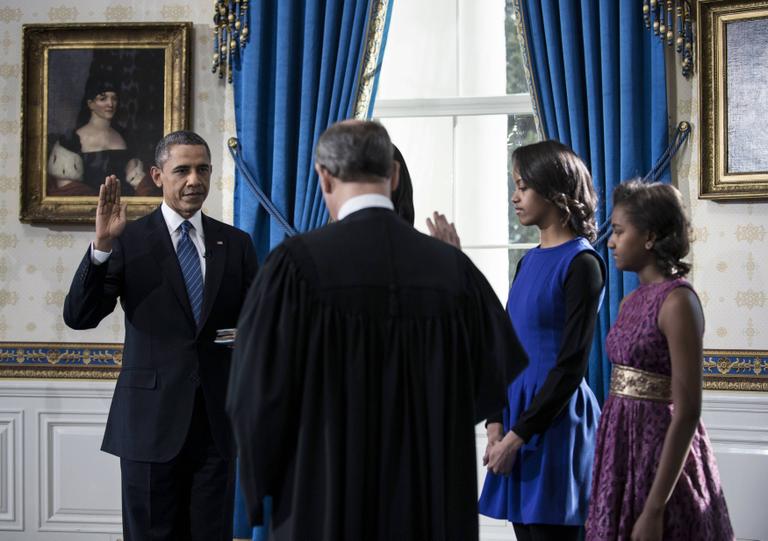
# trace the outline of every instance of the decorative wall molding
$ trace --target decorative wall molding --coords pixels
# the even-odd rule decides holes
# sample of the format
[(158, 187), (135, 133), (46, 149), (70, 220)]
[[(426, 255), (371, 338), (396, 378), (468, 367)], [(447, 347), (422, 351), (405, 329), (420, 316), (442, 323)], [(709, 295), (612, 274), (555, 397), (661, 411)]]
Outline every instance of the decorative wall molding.
[[(11, 379), (0, 379), (0, 398), (32, 398), (83, 399), (98, 399), (111, 400), (114, 391), (115, 381), (111, 380), (96, 381), (92, 380), (32, 379), (13, 378)], [(110, 402), (106, 402), (107, 407)]]
[[(122, 362), (123, 344), (83, 343), (0, 342), (0, 378), (84, 379), (117, 379)], [(748, 350), (705, 350), (703, 364), (704, 388), (711, 390), (768, 391), (768, 351)]]
[(768, 351), (750, 350), (704, 350), (703, 372), (704, 376), (704, 388), (714, 390), (743, 391), (768, 391)]
[(27, 342), (0, 342), (0, 377), (87, 379), (116, 379), (122, 363), (123, 344), (85, 343), (49, 343)]
[(23, 529), (23, 454), (22, 450), (23, 434), (23, 410), (0, 410), (0, 531), (18, 531)]
[(99, 451), (107, 416), (107, 412), (79, 411), (39, 411), (38, 416), (39, 444), (39, 531), (72, 532), (121, 533), (120, 485), (119, 466), (118, 459)]

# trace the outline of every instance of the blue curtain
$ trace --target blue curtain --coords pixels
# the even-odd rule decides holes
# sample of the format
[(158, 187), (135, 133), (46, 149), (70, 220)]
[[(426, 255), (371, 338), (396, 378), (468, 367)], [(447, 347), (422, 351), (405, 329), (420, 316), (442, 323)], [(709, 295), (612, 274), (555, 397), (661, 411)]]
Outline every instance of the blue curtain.
[[(566, 143), (585, 161), (591, 171), (600, 200), (597, 221), (601, 223), (610, 216), (612, 189), (623, 180), (646, 174), (663, 154), (668, 144), (668, 128), (664, 44), (644, 27), (641, 1), (633, 0), (518, 0), (522, 15), (535, 103), (545, 137)], [(605, 336), (616, 317), (621, 299), (638, 285), (636, 275), (618, 271), (604, 244), (598, 248), (608, 267), (605, 299), (601, 308), (589, 363), (588, 382), (601, 403), (609, 391), (610, 367), (605, 352)], [(670, 182), (667, 170), (659, 180)]]
[[(242, 157), (259, 184), (278, 209), (299, 232), (305, 232), (326, 223), (328, 216), (313, 167), (313, 150), (318, 137), (330, 124), (353, 116), (366, 52), (366, 40), (369, 24), (385, 2), (373, 0), (330, 0), (306, 2), (302, 0), (251, 0), (250, 4), (250, 39), (234, 73), (235, 116)], [(260, 260), (285, 237), (282, 228), (259, 206), (241, 174), (237, 170), (234, 197), (234, 224), (252, 235)], [(386, 27), (381, 39), (378, 61), (384, 51)], [(375, 93), (375, 80), (368, 110), (369, 116)], [(387, 22), (391, 11), (385, 8)]]
[[(241, 156), (256, 181), (284, 217), (301, 233), (326, 224), (327, 213), (313, 166), (313, 149), (320, 134), (333, 122), (355, 116), (369, 117), (375, 97), (376, 81), (384, 48), (391, 9), (391, 0), (328, 0), (307, 2), (302, 0), (250, 0), (250, 39), (237, 63), (234, 78), (235, 115)], [(261, 262), (284, 238), (284, 231), (259, 204), (241, 173), (236, 171), (234, 201), (234, 224), (251, 235)], [(236, 490), (234, 537), (257, 540), (268, 539), (270, 500), (265, 501), (265, 526), (252, 529), (248, 525), (238, 479)]]

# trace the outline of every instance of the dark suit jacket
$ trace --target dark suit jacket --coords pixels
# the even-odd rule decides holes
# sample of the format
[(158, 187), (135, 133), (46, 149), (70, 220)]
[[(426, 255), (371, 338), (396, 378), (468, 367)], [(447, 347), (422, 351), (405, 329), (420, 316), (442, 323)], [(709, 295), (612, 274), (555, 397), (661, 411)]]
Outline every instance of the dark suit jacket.
[(206, 272), (200, 328), (196, 327), (178, 261), (160, 208), (129, 225), (114, 244), (111, 258), (103, 265), (93, 265), (88, 251), (75, 275), (64, 305), (64, 321), (73, 329), (93, 328), (114, 309), (118, 297), (125, 314), (125, 340), (121, 373), (117, 381), (102, 446), (103, 451), (134, 461), (165, 462), (176, 456), (182, 447), (189, 427), (198, 386), (202, 386), (212, 435), (222, 456), (235, 456), (230, 426), (223, 409), (230, 366), (231, 349), (213, 343), (216, 329), (235, 327), (243, 300), (257, 269), (256, 255), (247, 233), (203, 215), (202, 219), (206, 250)]

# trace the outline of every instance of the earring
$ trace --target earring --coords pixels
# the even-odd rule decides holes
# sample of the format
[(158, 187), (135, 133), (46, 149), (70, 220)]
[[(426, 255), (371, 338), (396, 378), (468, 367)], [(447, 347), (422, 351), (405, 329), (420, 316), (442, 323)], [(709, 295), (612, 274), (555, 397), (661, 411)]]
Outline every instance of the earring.
[(647, 250), (651, 250), (653, 247), (653, 242), (649, 241), (645, 243), (645, 249)]

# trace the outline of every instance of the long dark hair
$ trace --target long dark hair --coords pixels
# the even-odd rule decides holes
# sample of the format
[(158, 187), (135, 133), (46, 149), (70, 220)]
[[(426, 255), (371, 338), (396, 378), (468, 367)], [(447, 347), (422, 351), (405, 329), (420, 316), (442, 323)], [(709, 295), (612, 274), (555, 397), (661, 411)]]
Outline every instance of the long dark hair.
[(86, 83), (80, 110), (78, 114), (76, 125), (78, 128), (88, 123), (91, 117), (91, 111), (88, 105), (88, 101), (93, 100), (99, 95), (106, 92), (115, 92), (120, 97), (120, 88), (118, 84), (110, 78), (106, 76), (91, 75)]
[(411, 225), (414, 226), (415, 214), (413, 199), (413, 188), (410, 174), (403, 156), (399, 149), (393, 144), (394, 160), (400, 164), (399, 179), (399, 183), (397, 189), (393, 190), (391, 197), (396, 213)]
[(614, 209), (620, 206), (633, 226), (643, 232), (653, 233), (655, 237), (652, 248), (659, 270), (667, 277), (683, 277), (690, 271), (691, 265), (681, 260), (688, 254), (690, 247), (690, 223), (684, 211), (680, 192), (670, 184), (657, 183), (645, 183), (637, 178), (620, 184), (614, 189), (613, 196)]
[(595, 211), (597, 203), (597, 195), (593, 187), (591, 175), (583, 161), (567, 146), (555, 140), (549, 140), (519, 147), (513, 153), (514, 166), (524, 183), (553, 204), (559, 209), (563, 221), (576, 235), (584, 237), (591, 242), (597, 238), (597, 228), (595, 218)]

